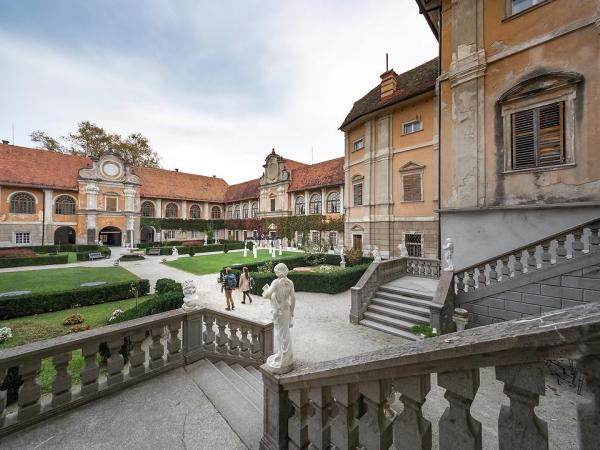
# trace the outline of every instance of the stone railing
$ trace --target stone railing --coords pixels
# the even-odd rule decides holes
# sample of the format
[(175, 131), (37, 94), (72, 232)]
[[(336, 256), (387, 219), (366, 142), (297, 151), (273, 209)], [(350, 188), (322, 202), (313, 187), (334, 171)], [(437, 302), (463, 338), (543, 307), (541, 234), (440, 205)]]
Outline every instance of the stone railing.
[[(207, 309), (189, 312), (175, 310), (121, 323), (12, 348), (0, 351), (0, 386), (11, 368), (18, 367), (18, 373), (23, 382), (19, 390), (16, 404), (6, 409), (6, 391), (0, 391), (0, 437), (26, 426), (167, 371), (203, 358), (237, 361), (245, 365), (260, 366), (273, 351), (272, 323), (257, 323), (232, 317)], [(50, 360), (56, 371), (50, 395), (43, 395), (39, 379), (42, 363), (46, 359)], [(74, 352), (82, 352), (84, 362), (79, 375), (80, 383), (74, 385), (69, 367)], [(97, 361), (102, 348), (108, 349), (106, 365), (101, 368)], [(128, 352), (121, 352), (121, 348), (127, 348)]]
[(594, 220), (511, 251), (455, 272), (455, 292), (459, 295), (510, 280), (513, 280), (536, 271), (546, 269), (567, 260), (578, 258), (591, 252), (596, 252), (600, 250), (600, 220)]
[(351, 323), (357, 324), (361, 319), (375, 293), (381, 285), (389, 282), (406, 275), (417, 276), (438, 279), (440, 275), (440, 261), (434, 259), (410, 257), (401, 257), (372, 263), (355, 286), (351, 288), (351, 306), (350, 319)]
[[(436, 373), (437, 385), (446, 390), (445, 397), (450, 404), (441, 416), (434, 419), (439, 422), (439, 449), (482, 449), (482, 424), (471, 415), (471, 405), (479, 389), (481, 368), (494, 367), (496, 379), (504, 383), (504, 392), (511, 402), (501, 405), (497, 426), (491, 433), (498, 442), (491, 446), (503, 449), (546, 449), (553, 437), (548, 435), (548, 425), (534, 412), (540, 398), (545, 392), (544, 360), (570, 357), (577, 360), (591, 394), (591, 402), (587, 400), (578, 405), (577, 424), (579, 445), (582, 450), (598, 449), (600, 434), (600, 304), (596, 303), (550, 313), (539, 317), (499, 323), (415, 342), (410, 342), (374, 352), (300, 368), (282, 376), (272, 375), (263, 365), (261, 369), (265, 386), (264, 426), (261, 449), (314, 448), (349, 448), (388, 449), (391, 445), (398, 449), (432, 449), (432, 423), (423, 416), (423, 408), (432, 384), (432, 373)], [(391, 394), (398, 394), (402, 412), (393, 411), (389, 402), (397, 398)]]

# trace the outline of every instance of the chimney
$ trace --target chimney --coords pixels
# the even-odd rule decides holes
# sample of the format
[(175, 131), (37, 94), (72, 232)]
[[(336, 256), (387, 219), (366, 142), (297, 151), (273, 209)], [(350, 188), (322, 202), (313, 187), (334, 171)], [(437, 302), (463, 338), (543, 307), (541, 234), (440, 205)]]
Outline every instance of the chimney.
[(9, 144), (9, 140), (2, 140), (2, 144), (8, 145)]
[(173, 169), (176, 171), (174, 172), (179, 172), (179, 169), (177, 168)]
[(397, 76), (396, 72), (392, 69), (385, 71), (381, 76), (380, 92), (380, 99), (382, 100), (396, 92), (396, 82)]

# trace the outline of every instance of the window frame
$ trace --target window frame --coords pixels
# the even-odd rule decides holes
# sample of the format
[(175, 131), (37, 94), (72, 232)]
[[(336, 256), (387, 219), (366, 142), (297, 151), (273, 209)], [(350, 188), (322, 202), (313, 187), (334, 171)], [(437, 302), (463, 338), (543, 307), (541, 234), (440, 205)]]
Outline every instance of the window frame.
[[(402, 136), (417, 133), (424, 130), (423, 121), (418, 119), (415, 119), (410, 121), (404, 122), (401, 124), (402, 128), (401, 132)], [(418, 130), (406, 131), (406, 126), (409, 125), (417, 124), (418, 123), (420, 127)]]
[[(339, 214), (341, 211), (340, 193), (337, 191), (331, 191), (331, 192), (327, 194), (326, 201), (326, 213), (329, 214)], [(333, 196), (337, 196), (337, 200), (332, 200), (331, 197)]]
[(517, 12), (513, 12), (513, 7), (512, 0), (505, 0), (504, 11), (504, 17), (503, 21), (507, 21), (514, 18), (518, 17), (531, 11), (536, 9), (549, 3), (554, 0), (542, 0), (538, 3), (530, 6)]
[[(322, 214), (322, 195), (319, 193), (314, 193), (310, 195), (309, 206), (309, 214), (314, 215), (318, 215)], [(313, 200), (316, 199), (318, 200)]]
[(306, 206), (304, 194), (299, 196), (295, 197), (294, 202), (294, 211), (295, 215), (305, 215), (306, 211)]
[[(360, 207), (364, 206), (364, 179), (358, 179), (352, 181), (352, 192), (353, 206), (356, 207)], [(356, 192), (357, 187), (360, 187), (360, 203), (357, 202), (357, 190)]]
[[(170, 219), (180, 218), (179, 217), (179, 207), (176, 203), (172, 202), (170, 202), (165, 205), (165, 218)], [(172, 205), (173, 207), (174, 205), (176, 214), (175, 216), (169, 215), (169, 210)]]
[[(364, 137), (362, 137), (353, 141), (352, 142), (352, 149), (351, 151), (352, 153), (360, 151), (365, 149), (365, 141)], [(356, 144), (358, 143), (362, 143), (362, 146), (358, 148), (356, 148)]]
[(275, 212), (276, 210), (276, 198), (273, 197), (269, 199), (270, 201), (270, 212)]
[(251, 213), (251, 218), (255, 218), (258, 217), (259, 210), (259, 206), (258, 202), (252, 202), (251, 206), (251, 210), (250, 215)]
[[(104, 200), (104, 208), (105, 212), (119, 212), (119, 196), (115, 194), (106, 194)], [(109, 199), (111, 200), (115, 199), (115, 209), (109, 209)]]
[(248, 204), (246, 203), (244, 203), (242, 207), (242, 218), (245, 219), (249, 218), (250, 210), (250, 208)]
[[(190, 206), (189, 213), (189, 218), (192, 219), (201, 219), (202, 217), (202, 208), (197, 204), (193, 204)], [(192, 211), (192, 210), (197, 209), (198, 212), (198, 216), (196, 217), (193, 216)]]
[[(36, 215), (36, 210), (37, 200), (36, 196), (28, 192), (24, 191), (13, 192), (9, 197), (9, 214), (19, 214)], [(19, 208), (12, 209), (14, 208), (12, 207), (17, 205), (15, 198), (21, 196), (27, 196), (32, 200), (27, 202), (28, 206), (26, 212), (15, 210)]]
[[(156, 217), (156, 206), (153, 201), (145, 200), (141, 203), (140, 209), (140, 213), (141, 217), (152, 218)], [(146, 205), (150, 205), (152, 209), (151, 213), (153, 213), (150, 215), (145, 215), (144, 212), (144, 206)]]
[(169, 241), (176, 240), (176, 230), (163, 230), (163, 236), (166, 241)]
[[(17, 231), (13, 232), (13, 241), (15, 245), (30, 245), (31, 243), (31, 232), (29, 231)], [(25, 242), (22, 238), (27, 235), (27, 239)], [(19, 240), (18, 236), (21, 236), (21, 242), (18, 242)]]
[(239, 204), (234, 207), (233, 214), (233, 218), (236, 219), (240, 219), (241, 215), (241, 212)]
[[(424, 202), (424, 186), (423, 175), (424, 169), (419, 169), (417, 170), (413, 170), (402, 172), (400, 174), (400, 188), (401, 192), (400, 199), (401, 197), (400, 203), (413, 203)], [(419, 175), (420, 179), (420, 200), (407, 200), (405, 196), (405, 192), (404, 179), (407, 176), (412, 176), (415, 175)]]
[[(409, 257), (414, 257), (421, 258), (423, 257), (424, 241), (424, 233), (419, 231), (404, 231), (402, 237), (402, 239), (406, 249)], [(418, 243), (407, 242), (407, 236), (420, 236), (420, 242)], [(420, 255), (411, 255), (411, 249), (417, 248), (418, 245)]]
[[(213, 206), (211, 209), (211, 219), (221, 219), (222, 212), (220, 207), (216, 206)], [(217, 215), (216, 213), (215, 215), (215, 211), (218, 211)]]
[[(337, 248), (338, 242), (338, 235), (337, 231), (329, 231), (328, 236), (328, 240), (331, 247), (336, 248)], [(332, 236), (334, 236), (334, 238), (332, 241)]]
[[(54, 200), (54, 215), (61, 215), (66, 216), (71, 215), (71, 216), (76, 214), (77, 207), (77, 203), (75, 198), (70, 195), (64, 194), (59, 194)], [(59, 207), (63, 207), (66, 205), (60, 200), (65, 200), (68, 199), (71, 201), (68, 204), (70, 208), (72, 205), (72, 212), (70, 209), (69, 212), (59, 211)]]

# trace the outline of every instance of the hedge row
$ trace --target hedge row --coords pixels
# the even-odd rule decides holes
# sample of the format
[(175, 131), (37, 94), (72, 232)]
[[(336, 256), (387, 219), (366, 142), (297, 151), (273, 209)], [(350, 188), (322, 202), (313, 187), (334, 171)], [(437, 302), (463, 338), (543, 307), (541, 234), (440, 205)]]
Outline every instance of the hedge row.
[(26, 294), (12, 297), (0, 297), (0, 320), (4, 320), (48, 312), (68, 309), (77, 306), (82, 306), (109, 302), (126, 299), (133, 297), (132, 292), (132, 284), (136, 284), (140, 296), (146, 295), (149, 291), (150, 287), (149, 281), (143, 279), (130, 282), (125, 282), (89, 287), (85, 287), (72, 290), (43, 293)]
[(114, 324), (146, 316), (160, 313), (180, 308), (183, 304), (183, 294), (181, 290), (181, 286), (178, 282), (179, 289), (172, 290), (161, 294), (157, 294), (134, 307), (127, 310), (122, 314), (118, 316), (108, 324)]
[[(289, 270), (299, 267), (313, 266), (323, 264), (334, 265), (339, 266), (341, 259), (340, 255), (328, 254), (306, 254), (300, 253), (299, 256), (291, 256), (271, 258), (269, 261), (273, 263), (273, 266), (281, 262), (285, 263)], [(236, 274), (244, 267), (247, 267), (250, 272), (258, 272), (260, 266), (264, 266), (267, 261), (262, 261), (262, 262), (243, 264), (236, 264), (222, 268), (221, 273), (224, 273), (225, 269), (228, 267), (232, 268)], [(362, 257), (358, 264), (359, 265), (369, 264), (372, 262), (372, 258), (368, 258)], [(351, 267), (351, 264), (346, 260), (347, 267)]]
[(89, 259), (89, 253), (95, 252), (99, 252), (106, 258), (110, 257), (111, 253), (111, 252), (110, 248), (102, 246), (98, 246), (97, 250), (92, 250), (80, 252), (76, 253), (77, 262), (78, 261), (88, 261)]
[[(192, 247), (195, 248), (208, 245), (210, 244), (214, 244), (214, 240), (195, 240), (193, 241), (190, 240), (186, 241), (158, 241), (150, 243), (140, 243), (136, 246), (141, 249), (161, 247), (165, 247), (172, 248), (173, 246), (180, 247), (188, 248)], [(219, 244), (231, 244), (233, 243), (238, 244), (244, 241), (224, 240), (219, 240)], [(198, 242), (199, 245), (192, 244), (192, 242)]]
[(65, 255), (49, 255), (26, 257), (14, 257), (0, 258), (0, 268), (18, 267), (31, 266), (46, 265), (65, 264), (68, 262), (68, 255), (64, 254)]
[[(221, 244), (211, 244), (200, 246), (174, 246), (177, 248), (179, 255), (189, 254), (190, 250), (192, 250), (196, 253), (202, 253), (223, 251), (226, 244), (228, 250), (244, 249), (244, 245), (243, 242), (231, 242), (233, 243)], [(152, 247), (155, 248), (160, 248), (160, 255), (166, 256), (167, 255), (171, 255), (173, 246), (168, 247)], [(148, 254), (149, 248), (153, 248), (151, 247), (146, 248), (146, 254)]]
[(88, 245), (70, 244), (63, 244), (59, 245), (50, 245), (38, 246), (24, 247), (31, 249), (37, 253), (55, 253), (59, 251), (62, 252), (80, 252), (97, 251), (97, 250), (106, 247), (95, 244)]

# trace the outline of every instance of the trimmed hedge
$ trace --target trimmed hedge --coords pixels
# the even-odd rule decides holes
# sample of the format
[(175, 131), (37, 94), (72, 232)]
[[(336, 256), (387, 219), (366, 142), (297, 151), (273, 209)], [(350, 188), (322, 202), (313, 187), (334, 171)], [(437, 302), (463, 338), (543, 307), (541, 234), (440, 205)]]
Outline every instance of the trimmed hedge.
[(127, 310), (122, 314), (118, 316), (108, 324), (114, 324), (146, 316), (164, 312), (179, 308), (183, 305), (183, 293), (176, 290), (157, 295), (140, 303), (136, 306)]
[[(334, 265), (339, 266), (341, 259), (340, 255), (328, 254), (306, 254), (300, 253), (299, 256), (290, 256), (273, 258), (261, 262), (244, 264), (236, 264), (223, 267), (220, 273), (223, 274), (226, 268), (229, 267), (237, 274), (243, 267), (247, 267), (250, 272), (258, 272), (258, 268), (268, 262), (272, 262), (273, 266), (281, 262), (285, 263), (287, 267), (291, 270), (297, 267), (313, 266), (323, 264)], [(372, 258), (368, 258), (362, 257), (358, 265), (370, 264), (372, 262)], [(322, 262), (319, 261), (315, 258), (325, 258)], [(351, 267), (348, 261), (346, 261), (347, 267)]]
[(18, 267), (31, 266), (48, 265), (65, 264), (68, 262), (68, 255), (42, 255), (44, 256), (22, 257), (14, 257), (0, 258), (0, 268)]
[[(189, 254), (190, 250), (192, 250), (196, 253), (202, 253), (224, 251), (224, 244), (207, 244), (209, 245), (197, 246), (174, 246), (177, 248), (179, 255)], [(172, 254), (172, 250), (173, 246), (165, 247), (155, 246), (157, 247), (146, 247), (146, 254), (148, 254), (149, 248), (160, 248), (160, 256), (167, 256)], [(231, 243), (226, 243), (228, 250), (241, 249), (245, 248), (243, 242), (235, 242)]]
[(111, 253), (111, 249), (103, 246), (98, 246), (98, 248), (87, 251), (80, 252), (76, 253), (77, 262), (78, 261), (88, 261), (89, 259), (89, 253), (95, 252), (99, 252), (103, 254), (105, 258), (106, 258), (110, 257)]
[(79, 288), (74, 290), (27, 294), (17, 296), (0, 298), (0, 320), (4, 320), (48, 312), (68, 309), (76, 305), (80, 306), (97, 304), (132, 298), (131, 289), (132, 282), (137, 284), (139, 296), (146, 295), (150, 289), (149, 281), (143, 279), (134, 281)]
[(181, 283), (177, 282), (174, 280), (167, 278), (157, 279), (155, 286), (155, 292), (158, 294), (163, 294), (169, 292), (174, 292), (174, 291), (178, 292), (183, 293), (182, 287)]

